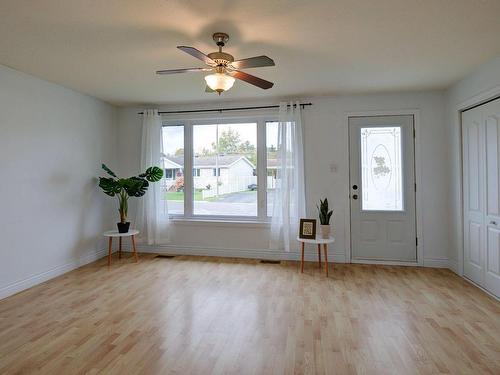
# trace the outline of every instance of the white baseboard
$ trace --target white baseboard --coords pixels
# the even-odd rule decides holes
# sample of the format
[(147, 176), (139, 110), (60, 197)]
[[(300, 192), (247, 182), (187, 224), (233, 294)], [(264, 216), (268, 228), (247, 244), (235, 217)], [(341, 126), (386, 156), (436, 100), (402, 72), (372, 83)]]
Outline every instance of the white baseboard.
[(460, 276), (462, 276), (461, 275), (458, 268), (458, 261), (456, 260), (449, 260), (449, 266), (448, 268), (455, 273)]
[(462, 276), (463, 279), (481, 290), (498, 301), (500, 302), (500, 297), (495, 295), (486, 289), (481, 286), (470, 279), (464, 276)]
[(449, 268), (449, 259), (445, 258), (424, 258), (424, 259), (423, 263), (424, 267), (441, 268)]
[(417, 267), (421, 265), (417, 262), (413, 262), (393, 261), (379, 260), (357, 259), (353, 259), (352, 258), (351, 263), (356, 264), (362, 264), (377, 265), (396, 266), (400, 266)]
[(437, 258), (425, 258), (422, 264), (415, 262), (390, 261), (374, 260), (366, 260), (354, 259), (350, 261), (353, 263), (365, 264), (384, 265), (408, 266), (411, 267), (418, 267), (420, 266), (432, 268), (449, 268), (448, 259)]
[[(220, 257), (226, 257), (273, 260), (300, 260), (300, 253), (295, 251), (287, 252), (283, 250), (251, 249), (235, 249), (215, 247), (182, 246), (178, 245), (164, 245), (158, 246), (142, 245), (138, 245), (138, 251), (146, 253), (153, 253), (175, 255), (215, 256)], [(341, 263), (345, 263), (345, 256), (343, 253), (333, 252), (328, 254), (329, 258), (329, 262)], [(305, 254), (305, 261), (317, 261), (317, 252), (308, 250)]]
[(66, 264), (55, 267), (51, 269), (31, 276), (22, 280), (0, 287), (0, 299), (2, 299), (27, 289), (41, 283), (56, 277), (99, 259), (107, 255), (107, 250), (101, 250), (89, 253), (77, 259)]

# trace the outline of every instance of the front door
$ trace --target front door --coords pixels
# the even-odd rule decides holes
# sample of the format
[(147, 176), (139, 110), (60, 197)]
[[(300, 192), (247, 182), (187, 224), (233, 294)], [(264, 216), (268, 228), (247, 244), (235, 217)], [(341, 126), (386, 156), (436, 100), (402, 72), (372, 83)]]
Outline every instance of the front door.
[(417, 255), (415, 201), (414, 122), (412, 115), (396, 116), (349, 117), (350, 156), (350, 192), (351, 226), (351, 260), (417, 262)]

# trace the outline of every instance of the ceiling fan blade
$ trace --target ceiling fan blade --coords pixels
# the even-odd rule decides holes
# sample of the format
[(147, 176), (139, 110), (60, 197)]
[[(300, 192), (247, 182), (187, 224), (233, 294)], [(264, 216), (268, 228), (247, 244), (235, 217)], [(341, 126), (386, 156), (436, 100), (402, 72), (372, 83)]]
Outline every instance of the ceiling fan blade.
[(180, 69), (162, 70), (156, 71), (156, 74), (162, 75), (171, 74), (181, 73), (194, 72), (203, 72), (212, 71), (212, 69), (210, 68), (188, 68), (186, 69)]
[(217, 65), (216, 62), (206, 55), (197, 49), (193, 47), (185, 46), (178, 46), (177, 48), (200, 60), (204, 62), (208, 65)]
[(239, 79), (263, 89), (268, 89), (272, 87), (273, 87), (274, 83), (265, 80), (238, 70), (233, 70), (235, 71), (228, 71), (227, 73), (235, 78)]
[(217, 91), (213, 90), (207, 85), (205, 89), (205, 92), (208, 93), (213, 93)]
[(241, 69), (261, 67), (271, 66), (275, 66), (275, 64), (273, 60), (267, 56), (263, 55), (262, 56), (258, 56), (239, 60), (232, 62), (231, 65), (235, 69)]

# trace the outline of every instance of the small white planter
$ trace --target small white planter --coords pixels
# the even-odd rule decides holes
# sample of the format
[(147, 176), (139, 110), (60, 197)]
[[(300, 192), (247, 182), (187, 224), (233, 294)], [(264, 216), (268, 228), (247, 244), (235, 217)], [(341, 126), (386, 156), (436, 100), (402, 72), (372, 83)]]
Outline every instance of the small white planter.
[(330, 225), (320, 225), (321, 233), (323, 239), (326, 239), (330, 237), (330, 232), (331, 230)]

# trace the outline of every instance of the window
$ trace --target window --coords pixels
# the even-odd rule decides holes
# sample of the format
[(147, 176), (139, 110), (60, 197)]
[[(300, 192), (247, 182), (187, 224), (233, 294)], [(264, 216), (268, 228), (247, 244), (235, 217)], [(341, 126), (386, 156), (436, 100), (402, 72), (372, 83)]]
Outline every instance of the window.
[(176, 178), (178, 169), (172, 168), (169, 168), (165, 169), (165, 178), (168, 179), (174, 179)]
[(244, 216), (257, 217), (257, 191), (249, 188), (253, 185), (257, 185), (257, 178), (254, 174), (257, 158), (257, 123), (239, 123), (235, 124), (221, 124), (193, 125), (193, 168), (210, 168), (211, 176), (203, 176), (193, 185), (194, 193), (193, 215), (228, 216)]
[(373, 127), (361, 128), (361, 159), (362, 181), (363, 190), (362, 193), (362, 209), (366, 211), (403, 211), (403, 192), (402, 181), (403, 181), (402, 162), (401, 127)]
[(183, 172), (185, 166), (191, 169), (191, 173), (181, 174), (182, 183), (174, 184), (167, 188), (166, 197), (169, 202), (169, 213), (187, 218), (204, 218), (222, 220), (266, 220), (272, 213), (272, 193), (276, 184), (278, 123), (258, 118), (240, 117), (229, 120), (222, 119), (215, 121), (203, 120), (187, 120), (181, 125), (166, 123), (163, 128), (163, 148), (166, 160), (165, 169), (176, 167)]
[(163, 196), (168, 202), (168, 209), (170, 214), (176, 215), (180, 215), (184, 214), (184, 130), (184, 126), (180, 125), (174, 126), (164, 126), (162, 129), (163, 153), (162, 157), (163, 167), (165, 171), (165, 176), (163, 188)]

